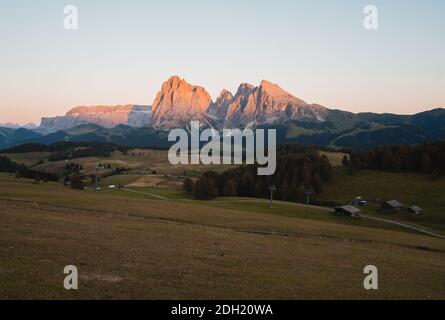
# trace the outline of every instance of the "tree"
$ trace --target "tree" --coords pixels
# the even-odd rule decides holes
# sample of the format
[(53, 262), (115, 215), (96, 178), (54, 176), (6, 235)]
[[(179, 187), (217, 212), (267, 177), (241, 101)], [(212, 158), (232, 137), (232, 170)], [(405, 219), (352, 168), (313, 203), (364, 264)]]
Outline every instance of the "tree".
[(236, 185), (233, 179), (229, 179), (231, 180), (228, 180), (224, 187), (224, 196), (229, 197), (235, 197), (237, 196)]
[(429, 173), (431, 170), (431, 159), (425, 152), (422, 156), (421, 161), (421, 171), (424, 173)]
[(402, 171), (402, 165), (403, 167), (402, 160), (398, 155), (395, 155), (393, 158), (392, 167), (392, 171), (398, 172)]
[(361, 160), (359, 156), (360, 155), (354, 154), (353, 153), (350, 157), (350, 166), (353, 172), (359, 171), (362, 167)]
[(255, 183), (254, 197), (263, 197), (265, 195), (265, 191), (266, 189), (264, 185), (261, 180), (260, 180)]
[(379, 147), (371, 150), (354, 152), (351, 156), (351, 162), (354, 157), (361, 159), (361, 168), (365, 169), (410, 172), (421, 172), (425, 174), (431, 174), (433, 170), (437, 170), (440, 176), (445, 173), (445, 141), (439, 141), (430, 143), (416, 145), (412, 146), (402, 145), (395, 145)]
[[(219, 195), (228, 196), (233, 196), (268, 197), (269, 193), (268, 187), (272, 185), (276, 185), (278, 189), (276, 195), (278, 199), (289, 200), (295, 201), (296, 199), (304, 201), (306, 189), (313, 189), (313, 179), (317, 184), (317, 190), (321, 190), (321, 183), (327, 181), (331, 180), (333, 173), (332, 167), (327, 157), (320, 154), (319, 150), (314, 147), (307, 147), (294, 144), (296, 145), (283, 145), (278, 147), (277, 154), (277, 164), (275, 174), (270, 176), (261, 176), (257, 175), (257, 171), (258, 165), (245, 165), (231, 169), (223, 173), (209, 172), (204, 173), (203, 176), (208, 180), (212, 180), (213, 184), (217, 189)], [(193, 188), (195, 196), (201, 198), (206, 198), (202, 195), (207, 191), (201, 189), (201, 182)], [(315, 174), (319, 176), (314, 178)]]
[(330, 181), (332, 178), (332, 167), (327, 157), (323, 156), (320, 171), (321, 169), (321, 177), (323, 181)]
[(289, 195), (289, 185), (285, 179), (281, 184), (279, 188), (279, 195), (281, 199), (282, 200), (286, 201), (288, 199)]
[(312, 185), (316, 193), (321, 193), (323, 189), (322, 184), (322, 180), (320, 176), (321, 175), (315, 174), (312, 178)]
[(312, 179), (310, 174), (308, 172), (304, 177), (304, 185), (305, 189), (309, 189), (312, 188)]
[(289, 190), (289, 195), (288, 199), (292, 201), (297, 201), (298, 199), (298, 189), (296, 185), (292, 184)]
[(218, 195), (218, 191), (213, 181), (208, 179), (204, 176), (203, 176), (195, 182), (193, 192), (194, 197), (199, 200), (210, 200), (215, 199)]
[(194, 184), (191, 178), (185, 178), (183, 184), (183, 190), (188, 193), (193, 193)]
[(349, 158), (347, 154), (346, 153), (343, 157), (342, 162), (342, 166), (344, 167), (348, 167), (350, 166), (350, 162)]
[(305, 203), (306, 201), (306, 191), (304, 185), (301, 185), (297, 190), (297, 201), (302, 202), (300, 203)]
[(221, 183), (221, 179), (220, 174), (214, 171), (208, 171), (203, 174), (203, 177), (206, 177), (208, 180), (213, 182), (213, 184), (217, 189), (218, 193), (217, 193), (218, 195), (223, 193), (223, 186)]
[(85, 186), (81, 179), (79, 175), (74, 175), (71, 180), (71, 188), (78, 190), (84, 190), (85, 188)]

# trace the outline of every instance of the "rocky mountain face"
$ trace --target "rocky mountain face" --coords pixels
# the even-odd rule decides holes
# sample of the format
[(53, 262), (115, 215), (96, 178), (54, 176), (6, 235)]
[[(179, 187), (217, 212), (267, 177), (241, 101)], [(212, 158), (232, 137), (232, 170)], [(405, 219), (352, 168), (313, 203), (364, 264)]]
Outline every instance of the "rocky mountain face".
[(296, 142), (304, 144), (315, 144), (337, 148), (363, 149), (388, 144), (414, 144), (445, 139), (445, 109), (437, 109), (411, 116), (387, 114), (362, 113), (358, 114), (326, 108), (320, 105), (307, 103), (268, 81), (262, 81), (258, 87), (247, 83), (241, 84), (235, 94), (224, 89), (215, 102), (203, 87), (190, 84), (176, 75), (164, 82), (151, 107), (134, 105), (78, 107), (71, 110), (64, 116), (42, 119), (40, 127), (33, 131), (45, 135), (41, 137), (33, 137), (31, 132), (21, 130), (15, 133), (13, 129), (3, 128), (0, 132), (0, 148), (26, 141), (37, 141), (48, 143), (70, 139), (112, 141), (126, 145), (162, 145), (166, 132), (174, 128), (184, 128), (189, 126), (191, 120), (200, 120), (202, 127), (212, 127), (216, 129), (272, 128), (277, 129), (278, 143)]
[(138, 127), (142, 127), (151, 123), (151, 106), (124, 105), (119, 106), (83, 106), (74, 108), (67, 112), (65, 116), (61, 116), (49, 118), (42, 118), (38, 131), (45, 134), (67, 129), (84, 124), (95, 124), (107, 128), (112, 128), (121, 124)]
[(245, 83), (240, 85), (235, 95), (224, 89), (214, 103), (208, 92), (202, 87), (191, 84), (175, 75), (164, 82), (151, 107), (147, 106), (128, 105), (118, 106), (89, 106), (77, 107), (67, 112), (65, 116), (42, 118), (41, 124), (37, 131), (45, 134), (67, 129), (84, 124), (96, 124), (106, 128), (111, 128), (121, 124), (136, 127), (152, 126), (157, 129), (166, 130), (181, 127), (187, 127), (192, 120), (199, 120), (203, 126), (209, 126), (219, 129), (249, 128), (267, 124), (279, 123), (290, 120), (319, 121), (324, 121), (329, 114), (329, 110), (319, 105), (311, 105), (285, 91), (278, 86), (267, 81), (262, 81), (258, 87)]
[(277, 85), (267, 81), (263, 80), (258, 88), (248, 84), (241, 84), (232, 102), (228, 108), (224, 123), (224, 128), (244, 128), (255, 127), (259, 125), (279, 123), (285, 121), (292, 120), (325, 121), (326, 114), (328, 113), (328, 109), (320, 106), (310, 105), (304, 101), (295, 97), (282, 89)]
[(227, 91), (228, 90), (223, 90), (220, 95), (215, 102), (211, 104), (207, 110), (207, 113), (213, 117), (215, 122), (215, 126), (220, 128), (224, 126), (226, 116), (230, 107), (234, 100), (234, 97), (231, 92)]
[(224, 89), (214, 103), (210, 96), (204, 88), (189, 84), (181, 78), (174, 76), (164, 83), (153, 104), (153, 126), (163, 129), (169, 129), (186, 125), (192, 120), (199, 120), (219, 129), (228, 128), (246, 128), (266, 124), (276, 123), (292, 119), (297, 120), (324, 121), (329, 110), (321, 106), (308, 104), (285, 91), (278, 86), (267, 81), (263, 81), (258, 87), (245, 83), (240, 85), (235, 95)]
[(165, 82), (152, 105), (153, 109), (152, 125), (157, 128), (168, 129), (178, 127), (183, 127), (191, 122), (191, 120), (205, 120), (205, 113), (212, 103), (212, 99), (203, 87), (191, 85), (184, 80), (176, 76), (173, 76)]
[(130, 111), (128, 115), (128, 118), (127, 125), (131, 127), (138, 128), (144, 127), (146, 126), (150, 126), (152, 122), (152, 110), (151, 106), (135, 105), (134, 105), (132, 109)]

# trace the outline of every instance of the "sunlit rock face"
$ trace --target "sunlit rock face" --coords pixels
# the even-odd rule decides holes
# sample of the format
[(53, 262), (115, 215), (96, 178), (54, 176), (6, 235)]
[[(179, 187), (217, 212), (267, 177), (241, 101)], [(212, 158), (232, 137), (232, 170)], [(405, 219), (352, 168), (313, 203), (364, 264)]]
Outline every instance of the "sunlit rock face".
[(82, 106), (74, 108), (67, 112), (65, 116), (61, 116), (49, 118), (42, 118), (41, 123), (38, 130), (43, 133), (49, 133), (61, 130), (65, 130), (82, 124), (95, 124), (107, 128), (112, 128), (119, 125), (128, 125), (138, 127), (147, 126), (151, 124), (151, 107), (147, 106), (127, 105), (121, 105), (117, 106)]
[(234, 100), (234, 96), (227, 90), (223, 90), (220, 94), (216, 101), (217, 102), (212, 103), (207, 111), (209, 116), (213, 118), (217, 124), (218, 128), (223, 126), (230, 106), (233, 102)]
[(152, 105), (153, 109), (152, 124), (156, 127), (166, 129), (177, 127), (182, 127), (192, 120), (205, 120), (207, 111), (212, 102), (211, 97), (203, 87), (191, 85), (184, 80), (176, 76), (173, 76), (165, 82)]
[(224, 124), (225, 128), (248, 128), (263, 124), (268, 124), (277, 123), (289, 120), (307, 120), (324, 121), (327, 111), (324, 107), (308, 104), (304, 101), (292, 95), (279, 87), (279, 86), (268, 81), (263, 80), (258, 88), (248, 84), (241, 84), (232, 102), (228, 108)]
[(311, 105), (287, 92), (277, 85), (265, 80), (258, 86), (245, 83), (240, 85), (235, 95), (224, 89), (214, 103), (208, 92), (202, 87), (190, 84), (185, 80), (177, 76), (173, 76), (164, 82), (154, 101), (151, 106), (133, 105), (103, 106), (81, 106), (72, 109), (63, 116), (48, 118), (42, 118), (41, 124), (37, 131), (45, 134), (68, 129), (83, 124), (95, 124), (107, 128), (112, 128), (119, 125), (126, 125), (137, 128), (150, 126), (157, 129), (166, 130), (188, 127), (192, 120), (200, 121), (203, 126), (210, 126), (217, 129), (253, 128), (260, 125), (280, 123), (289, 120), (314, 121), (323, 122), (329, 117), (329, 110), (319, 105)]
[(187, 126), (193, 120), (198, 120), (217, 129), (251, 128), (264, 124), (271, 124), (289, 120), (304, 120), (325, 121), (328, 110), (322, 106), (311, 105), (287, 92), (277, 85), (265, 80), (257, 87), (248, 83), (244, 83), (240, 85), (235, 95), (224, 89), (214, 103), (210, 96), (204, 88), (190, 84), (177, 76), (173, 76), (164, 83), (153, 104), (152, 124), (157, 128), (168, 129)]

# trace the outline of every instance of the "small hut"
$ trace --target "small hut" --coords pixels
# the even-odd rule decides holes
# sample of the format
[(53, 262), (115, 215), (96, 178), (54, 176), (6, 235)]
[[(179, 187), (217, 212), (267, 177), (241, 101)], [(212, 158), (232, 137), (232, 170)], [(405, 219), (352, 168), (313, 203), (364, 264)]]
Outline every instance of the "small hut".
[(359, 218), (360, 216), (361, 210), (355, 207), (350, 205), (345, 205), (347, 206), (340, 206), (335, 208), (335, 210), (334, 214), (338, 216), (345, 216), (355, 218)]
[(412, 206), (408, 208), (407, 207), (407, 212), (411, 214), (418, 215), (420, 215), (422, 213), (423, 209), (417, 206)]
[(396, 200), (392, 200), (390, 201), (386, 201), (381, 203), (381, 210), (388, 213), (400, 211), (403, 206), (403, 204)]

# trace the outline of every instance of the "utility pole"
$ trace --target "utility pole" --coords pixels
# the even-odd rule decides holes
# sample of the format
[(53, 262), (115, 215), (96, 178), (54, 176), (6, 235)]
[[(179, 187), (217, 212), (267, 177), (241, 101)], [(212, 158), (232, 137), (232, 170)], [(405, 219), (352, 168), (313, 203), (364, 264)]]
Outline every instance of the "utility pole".
[(97, 184), (98, 180), (97, 175), (97, 165), (95, 168), (95, 194), (97, 191)]
[(98, 190), (98, 169), (100, 169), (99, 165), (96, 165), (95, 170), (95, 192), (99, 191)]
[(270, 192), (270, 196), (269, 209), (272, 209), (273, 208), (272, 204), (273, 200), (273, 193), (276, 189), (276, 186), (274, 185), (270, 185), (269, 188)]
[(313, 192), (312, 189), (306, 189), (305, 192), (307, 201), (307, 205), (310, 205), (310, 197)]

